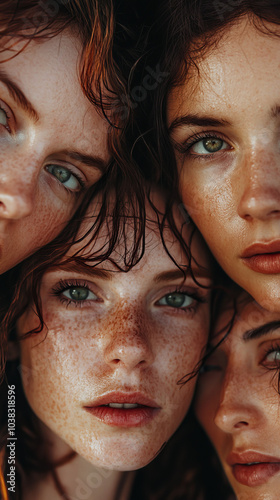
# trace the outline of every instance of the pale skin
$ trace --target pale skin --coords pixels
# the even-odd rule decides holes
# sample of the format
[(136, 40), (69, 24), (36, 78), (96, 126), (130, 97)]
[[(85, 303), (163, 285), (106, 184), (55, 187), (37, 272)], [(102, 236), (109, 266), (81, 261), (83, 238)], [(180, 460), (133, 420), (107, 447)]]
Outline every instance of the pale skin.
[[(195, 409), (198, 419), (215, 447), (229, 481), (233, 488), (238, 500), (275, 500), (279, 499), (280, 477), (279, 406), (278, 379), (280, 364), (280, 321), (279, 314), (266, 311), (244, 292), (239, 297), (238, 311), (234, 325), (226, 340), (220, 345), (207, 361), (205, 368), (199, 379), (195, 402)], [(225, 303), (210, 344), (216, 345), (223, 336), (222, 330), (233, 315), (233, 307)], [(252, 465), (237, 466), (242, 463), (263, 463), (272, 461), (272, 466)], [(276, 473), (270, 476), (268, 467), (276, 467)]]
[[(84, 269), (62, 265), (46, 272), (42, 280), (41, 291), (43, 314), (48, 330), (20, 342), (23, 387), (29, 403), (41, 422), (43, 433), (51, 444), (50, 453), (53, 458), (60, 458), (73, 449), (78, 455), (65, 466), (57, 470), (69, 496), (74, 497), (82, 480), (88, 487), (88, 500), (112, 500), (123, 471), (132, 471), (147, 465), (158, 453), (182, 421), (190, 405), (195, 385), (194, 379), (180, 388), (177, 382), (195, 367), (207, 343), (209, 320), (209, 289), (202, 288), (194, 282), (188, 272), (185, 281), (163, 249), (156, 224), (150, 221), (146, 230), (146, 248), (144, 258), (127, 273), (117, 272), (115, 267), (107, 261), (86, 273)], [(154, 402), (156, 413), (149, 421), (136, 425), (113, 425), (84, 410), (86, 405), (113, 391), (121, 392), (125, 397), (135, 393), (140, 393)], [(198, 263), (193, 272), (200, 283), (206, 286), (211, 284), (208, 253), (198, 233), (191, 249)], [(59, 498), (50, 476), (43, 480), (34, 477), (31, 490), (30, 481), (24, 493), (24, 500)], [(19, 336), (37, 324), (37, 319), (31, 307), (20, 320), (17, 327)], [(179, 244), (166, 229), (168, 247), (176, 260), (183, 265), (187, 263)], [(104, 479), (97, 489), (88, 485), (95, 474)], [(128, 476), (123, 498), (127, 499), (133, 477), (132, 472)], [(118, 259), (124, 249), (120, 245), (112, 256)], [(86, 298), (75, 301), (75, 289)], [(186, 226), (185, 237), (190, 235), (190, 226)]]
[[(0, 171), (0, 274), (12, 267), (58, 235), (73, 215), (87, 189), (98, 181), (104, 172), (110, 158), (107, 145), (108, 129), (106, 121), (89, 102), (83, 93), (79, 80), (79, 66), (81, 50), (81, 42), (72, 32), (67, 30), (60, 35), (40, 42), (33, 41), (19, 54), (8, 49), (1, 52), (0, 73), (0, 146), (1, 150)], [(23, 43), (18, 43), (14, 48), (21, 49)]]
[[(229, 276), (252, 295), (264, 308), (280, 312), (280, 198), (279, 113), (280, 94), (279, 75), (280, 59), (279, 52), (280, 42), (279, 37), (260, 33), (245, 17), (229, 28), (217, 45), (196, 61), (200, 72), (192, 70), (184, 84), (172, 90), (168, 102), (168, 124), (176, 155), (180, 178), (180, 188), (183, 201), (191, 217), (203, 235), (214, 255)], [(265, 246), (276, 243), (277, 248), (269, 249), (270, 255), (261, 255), (262, 267), (255, 269), (249, 266), (249, 259), (242, 256), (248, 247), (261, 243)], [(262, 254), (263, 250), (255, 249), (254, 255)], [(273, 25), (269, 25), (269, 29), (280, 30)]]

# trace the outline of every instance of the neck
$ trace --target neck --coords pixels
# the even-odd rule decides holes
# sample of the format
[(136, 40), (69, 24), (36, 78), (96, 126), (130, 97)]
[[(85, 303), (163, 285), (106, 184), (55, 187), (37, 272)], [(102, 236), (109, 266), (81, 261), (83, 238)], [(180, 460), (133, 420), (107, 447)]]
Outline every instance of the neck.
[(57, 437), (54, 441), (50, 432), (44, 429), (46, 438), (45, 445), (45, 449), (47, 456), (51, 457), (52, 463), (57, 464), (51, 473), (43, 474), (34, 474), (32, 478), (29, 476), (23, 483), (23, 500), (50, 500), (78, 500), (82, 499), (91, 500), (129, 500), (131, 488), (135, 476), (135, 472), (127, 472), (112, 470), (94, 466), (89, 462), (73, 452), (69, 446), (63, 441)]
[(65, 464), (55, 468), (53, 473), (44, 476), (34, 475), (31, 480), (30, 475), (23, 486), (23, 500), (49, 500), (50, 497), (53, 500), (79, 500), (82, 498), (89, 500), (129, 500), (130, 493), (135, 473), (116, 471), (95, 467), (81, 457), (77, 455), (71, 460)]

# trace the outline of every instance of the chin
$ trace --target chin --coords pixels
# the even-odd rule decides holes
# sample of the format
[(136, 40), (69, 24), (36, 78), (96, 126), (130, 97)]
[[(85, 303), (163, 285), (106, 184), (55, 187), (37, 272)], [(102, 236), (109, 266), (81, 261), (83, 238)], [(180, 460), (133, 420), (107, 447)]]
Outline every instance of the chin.
[(157, 449), (153, 450), (147, 445), (146, 447), (142, 446), (138, 448), (137, 446), (130, 445), (129, 439), (125, 446), (117, 447), (114, 444), (105, 446), (100, 446), (98, 450), (88, 450), (83, 453), (78, 449), (79, 454), (94, 466), (117, 471), (133, 471), (144, 467), (150, 463), (157, 455), (159, 450)]
[(253, 289), (248, 291), (258, 304), (264, 309), (271, 312), (280, 313), (280, 275), (279, 278), (279, 282), (276, 287), (273, 282), (273, 277), (272, 279), (272, 283), (269, 282), (267, 286), (259, 284)]

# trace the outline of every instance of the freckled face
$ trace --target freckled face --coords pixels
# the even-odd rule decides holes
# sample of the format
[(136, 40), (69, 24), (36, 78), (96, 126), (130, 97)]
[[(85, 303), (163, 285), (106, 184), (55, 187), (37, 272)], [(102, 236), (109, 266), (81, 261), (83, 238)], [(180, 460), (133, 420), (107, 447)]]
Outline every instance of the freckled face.
[[(180, 187), (183, 200), (190, 215), (198, 227), (218, 261), (231, 278), (247, 291), (266, 309), (279, 311), (280, 285), (280, 172), (279, 168), (280, 96), (279, 74), (280, 60), (279, 50), (280, 38), (261, 34), (246, 19), (226, 31), (227, 35), (219, 41), (218, 46), (198, 61), (199, 75), (194, 71), (188, 75), (187, 83), (171, 92), (168, 104), (168, 121), (174, 143), (180, 177)], [(251, 247), (260, 243), (265, 245)]]
[(63, 228), (78, 206), (85, 191), (102, 176), (101, 164), (106, 165), (109, 159), (107, 143), (107, 125), (84, 95), (79, 80), (79, 63), (81, 48), (79, 40), (66, 30), (61, 35), (40, 43), (33, 41), (17, 56), (9, 60), (14, 54), (8, 49), (1, 53), (1, 59), (0, 68), (0, 146), (1, 150), (0, 171), (0, 274), (19, 262), (55, 237)]
[[(277, 387), (280, 362), (280, 321), (279, 314), (268, 312), (247, 296), (240, 302), (237, 318), (228, 337), (207, 361), (204, 371), (199, 378), (195, 403), (196, 415), (215, 447), (228, 478), (239, 500), (277, 500), (279, 496), (280, 478), (279, 402), (280, 398)], [(232, 316), (232, 309), (227, 308), (218, 321), (217, 332), (224, 328)], [(214, 346), (222, 336), (213, 337), (212, 342)]]
[[(182, 277), (163, 249), (158, 233), (154, 229), (147, 229), (147, 243), (145, 255), (138, 265), (128, 272), (117, 272), (108, 261), (87, 273), (83, 270), (66, 268), (49, 271), (44, 275), (41, 290), (43, 313), (48, 330), (20, 342), (23, 383), (26, 396), (34, 412), (53, 432), (53, 439), (55, 443), (61, 438), (80, 455), (95, 465), (120, 470), (133, 470), (144, 466), (152, 460), (179, 425), (187, 412), (194, 390), (194, 380), (181, 387), (176, 383), (184, 376), (193, 370), (207, 341), (209, 317), (208, 291), (196, 285), (189, 275), (182, 284)], [(194, 256), (203, 267), (209, 266), (207, 253), (201, 241), (197, 239), (193, 247)], [(23, 333), (37, 324), (37, 320), (31, 308), (18, 324), (18, 332)], [(184, 263), (179, 244), (174, 242), (170, 247), (172, 254), (179, 262)], [(119, 402), (139, 405), (130, 409), (117, 409), (105, 405)], [(196, 269), (197, 279), (204, 285), (210, 285), (209, 275), (200, 276)]]

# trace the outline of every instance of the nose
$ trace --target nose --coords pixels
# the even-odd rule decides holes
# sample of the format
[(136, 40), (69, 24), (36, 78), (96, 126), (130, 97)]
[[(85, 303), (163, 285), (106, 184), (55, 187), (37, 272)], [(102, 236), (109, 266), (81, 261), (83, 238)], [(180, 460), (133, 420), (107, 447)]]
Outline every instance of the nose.
[(0, 219), (18, 219), (26, 217), (32, 213), (34, 206), (35, 194), (38, 183), (38, 161), (31, 158), (32, 154), (24, 156), (22, 153), (21, 159), (13, 162), (1, 161), (0, 167)]
[(221, 391), (219, 405), (217, 409), (214, 421), (218, 428), (220, 428), (223, 432), (232, 434), (245, 429), (252, 429), (261, 424), (263, 419), (263, 413), (261, 409), (260, 403), (257, 398), (254, 398), (254, 392), (244, 373), (242, 377), (235, 365), (234, 371), (226, 374)]
[(26, 217), (30, 215), (33, 209), (33, 196), (23, 192), (21, 193), (13, 193), (9, 194), (4, 192), (0, 193), (0, 219), (18, 219)]
[(245, 159), (242, 166), (242, 173), (239, 181), (236, 185), (236, 189), (240, 190), (239, 198), (238, 211), (239, 216), (248, 221), (256, 219), (261, 220), (267, 220), (273, 218), (278, 218), (280, 215), (280, 169), (274, 154), (269, 155), (265, 152), (260, 152), (255, 155)]
[(132, 309), (129, 311), (119, 311), (115, 316), (113, 324), (110, 328), (106, 342), (104, 348), (104, 358), (106, 363), (112, 367), (124, 368), (128, 371), (132, 371), (136, 368), (145, 368), (151, 365), (154, 360), (154, 355), (149, 334), (146, 327), (147, 326), (144, 317)]

